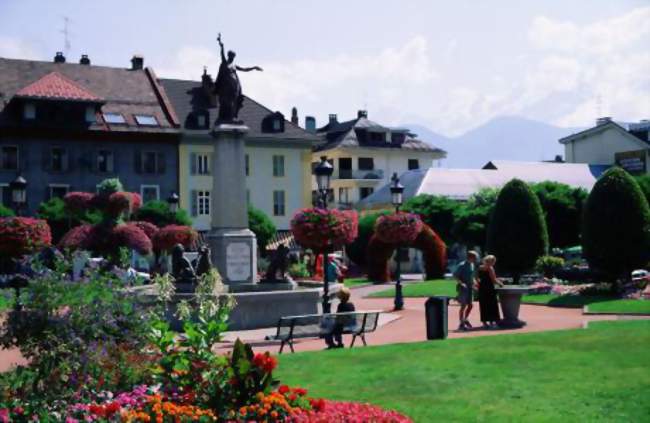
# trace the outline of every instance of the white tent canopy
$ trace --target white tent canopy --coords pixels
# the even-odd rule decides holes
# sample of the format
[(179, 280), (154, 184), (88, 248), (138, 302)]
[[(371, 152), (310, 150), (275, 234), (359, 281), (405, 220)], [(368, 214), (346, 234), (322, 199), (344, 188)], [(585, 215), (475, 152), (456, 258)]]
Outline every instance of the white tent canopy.
[[(566, 184), (573, 187), (591, 190), (599, 175), (605, 170), (606, 166), (596, 166), (587, 164), (547, 162), (524, 162), (495, 160), (488, 163), (481, 169), (456, 169), (434, 168), (410, 171), (406, 172), (400, 176), (400, 181), (405, 187), (404, 200), (420, 194), (427, 194), (441, 196), (459, 200), (466, 200), (472, 195), (483, 188), (500, 188), (513, 178), (517, 178), (529, 183), (552, 181)], [(390, 207), (391, 199), (388, 184), (356, 204), (358, 209), (372, 209)]]

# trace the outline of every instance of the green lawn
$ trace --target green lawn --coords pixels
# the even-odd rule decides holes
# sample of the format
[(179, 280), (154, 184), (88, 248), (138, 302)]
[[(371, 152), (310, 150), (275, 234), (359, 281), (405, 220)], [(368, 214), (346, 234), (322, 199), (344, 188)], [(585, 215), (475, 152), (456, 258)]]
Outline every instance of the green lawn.
[(351, 349), (290, 354), (281, 356), (277, 375), (283, 383), (307, 388), (313, 396), (341, 400), (369, 402), (404, 413), (418, 422), (453, 421), (488, 421), (492, 422), (517, 421), (552, 422), (565, 421), (647, 421), (650, 411), (650, 370), (647, 364), (647, 351), (650, 344), (650, 321), (592, 322), (589, 329), (491, 336)]
[(364, 277), (359, 277), (361, 278), (346, 278), (344, 281), (344, 285), (348, 287), (352, 287), (360, 285), (371, 284), (373, 282)]
[[(429, 280), (421, 282), (409, 283), (403, 285), (403, 295), (406, 297), (418, 297), (441, 296), (445, 296), (456, 297), (456, 282), (451, 280), (439, 279), (435, 280)], [(370, 294), (369, 297), (389, 298), (394, 297), (396, 288), (392, 287), (391, 288)]]
[(587, 311), (597, 313), (622, 313), (645, 314), (650, 314), (650, 301), (646, 300), (622, 299), (618, 299), (601, 302), (590, 303)]
[(579, 308), (589, 304), (589, 312), (608, 313), (625, 313), (650, 314), (650, 301), (627, 299), (619, 299), (609, 296), (587, 296), (567, 295), (561, 296), (553, 294), (545, 294), (541, 295), (527, 295), (523, 297), (522, 302), (532, 304), (541, 304), (556, 307), (572, 307)]

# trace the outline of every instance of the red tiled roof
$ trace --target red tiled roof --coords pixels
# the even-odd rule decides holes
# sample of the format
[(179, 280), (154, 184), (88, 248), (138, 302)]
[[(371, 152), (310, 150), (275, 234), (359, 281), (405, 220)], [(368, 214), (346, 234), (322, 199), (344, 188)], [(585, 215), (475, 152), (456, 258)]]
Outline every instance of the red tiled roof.
[(16, 96), (22, 97), (55, 99), (85, 101), (100, 101), (101, 99), (87, 89), (63, 76), (57, 72), (51, 72), (38, 80), (24, 87), (17, 92)]

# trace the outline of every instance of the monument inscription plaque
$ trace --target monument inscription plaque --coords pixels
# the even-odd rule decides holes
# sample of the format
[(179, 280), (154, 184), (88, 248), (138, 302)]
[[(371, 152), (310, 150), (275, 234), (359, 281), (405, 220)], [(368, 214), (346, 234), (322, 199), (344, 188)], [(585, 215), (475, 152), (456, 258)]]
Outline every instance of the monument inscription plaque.
[(226, 270), (228, 279), (234, 281), (245, 281), (249, 279), (251, 275), (251, 250), (249, 245), (244, 242), (230, 242), (226, 249)]

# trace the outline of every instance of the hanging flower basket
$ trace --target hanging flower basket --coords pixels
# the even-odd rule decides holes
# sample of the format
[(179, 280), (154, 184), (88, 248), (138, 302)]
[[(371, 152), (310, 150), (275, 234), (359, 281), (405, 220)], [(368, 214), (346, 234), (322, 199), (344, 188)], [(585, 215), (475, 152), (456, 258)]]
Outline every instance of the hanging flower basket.
[(350, 243), (357, 237), (358, 231), (358, 214), (354, 211), (328, 210), (318, 208), (300, 209), (293, 217), (291, 223), (291, 230), (296, 241), (304, 248), (310, 248), (317, 251), (330, 251), (334, 249)]
[(401, 212), (393, 214), (380, 216), (377, 220), (375, 226), (375, 235), (382, 241), (391, 244), (408, 244), (413, 242), (421, 231), (423, 227), (423, 223), (418, 215), (410, 213)]

